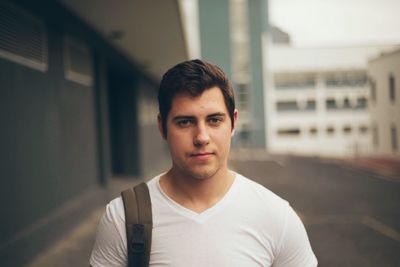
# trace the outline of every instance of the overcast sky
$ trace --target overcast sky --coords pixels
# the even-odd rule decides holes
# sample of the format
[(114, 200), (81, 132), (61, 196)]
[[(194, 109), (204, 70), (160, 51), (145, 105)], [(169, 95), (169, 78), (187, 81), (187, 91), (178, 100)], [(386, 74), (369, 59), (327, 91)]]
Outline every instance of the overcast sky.
[(269, 9), (270, 21), (283, 30), (290, 34), (293, 44), (297, 46), (361, 45), (380, 44), (400, 44), (400, 0), (269, 0)]

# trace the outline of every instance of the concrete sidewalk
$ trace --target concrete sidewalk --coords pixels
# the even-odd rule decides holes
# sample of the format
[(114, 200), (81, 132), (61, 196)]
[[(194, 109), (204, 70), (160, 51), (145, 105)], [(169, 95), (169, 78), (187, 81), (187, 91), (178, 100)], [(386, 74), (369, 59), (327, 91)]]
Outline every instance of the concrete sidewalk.
[[(102, 215), (105, 210), (105, 206), (101, 202), (101, 205), (86, 216), (86, 218), (77, 225), (72, 231), (65, 233), (64, 237), (42, 252), (38, 255), (26, 266), (31, 267), (52, 267), (56, 266), (60, 267), (81, 266), (89, 266), (89, 260), (95, 237), (97, 225)], [(118, 196), (121, 191), (125, 189), (133, 186), (141, 181), (141, 179), (136, 179), (119, 177), (111, 180), (108, 188), (109, 192), (110, 200)]]
[(400, 157), (390, 156), (383, 156), (379, 157), (363, 157), (341, 160), (341, 162), (348, 166), (352, 168), (365, 170), (387, 178), (394, 181), (400, 182)]

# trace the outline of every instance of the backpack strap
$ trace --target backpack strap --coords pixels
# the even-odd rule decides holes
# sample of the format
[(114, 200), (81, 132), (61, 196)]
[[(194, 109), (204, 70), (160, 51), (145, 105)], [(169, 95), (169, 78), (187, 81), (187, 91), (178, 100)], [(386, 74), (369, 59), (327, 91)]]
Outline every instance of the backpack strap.
[(122, 199), (124, 204), (127, 241), (128, 265), (130, 267), (144, 267), (149, 265), (151, 245), (152, 227), (152, 219), (151, 202), (148, 188), (146, 183), (140, 183), (139, 185), (121, 192)]

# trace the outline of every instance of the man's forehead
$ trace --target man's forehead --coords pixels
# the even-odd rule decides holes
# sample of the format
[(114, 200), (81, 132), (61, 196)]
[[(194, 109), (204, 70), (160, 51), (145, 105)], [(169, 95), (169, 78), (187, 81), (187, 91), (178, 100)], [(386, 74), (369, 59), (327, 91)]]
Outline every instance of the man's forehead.
[(191, 116), (200, 113), (209, 115), (214, 113), (227, 114), (228, 112), (224, 99), (223, 95), (221, 91), (218, 87), (214, 87), (206, 90), (201, 94), (197, 96), (193, 96), (187, 93), (180, 94), (175, 96), (171, 104), (171, 111), (175, 116), (179, 114), (179, 116)]

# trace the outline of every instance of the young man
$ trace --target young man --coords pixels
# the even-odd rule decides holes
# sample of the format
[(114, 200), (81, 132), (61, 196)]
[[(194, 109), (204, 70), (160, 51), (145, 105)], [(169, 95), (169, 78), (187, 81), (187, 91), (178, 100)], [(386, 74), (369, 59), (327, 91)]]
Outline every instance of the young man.
[[(172, 162), (172, 166), (170, 170), (150, 180), (148, 184), (152, 204), (153, 222), (153, 229), (150, 259), (150, 266), (162, 266), (185, 267), (230, 266), (251, 267), (259, 266), (312, 267), (318, 264), (312, 250), (303, 224), (288, 203), (264, 187), (228, 169), (227, 160), (238, 114), (235, 108), (233, 89), (225, 74), (215, 65), (199, 60), (192, 60), (176, 65), (163, 76), (158, 95), (159, 109), (158, 121), (161, 134), (169, 146)], [(125, 220), (123, 203), (120, 197), (110, 202), (99, 225), (96, 240), (90, 260), (91, 266), (127, 266), (127, 258)]]

